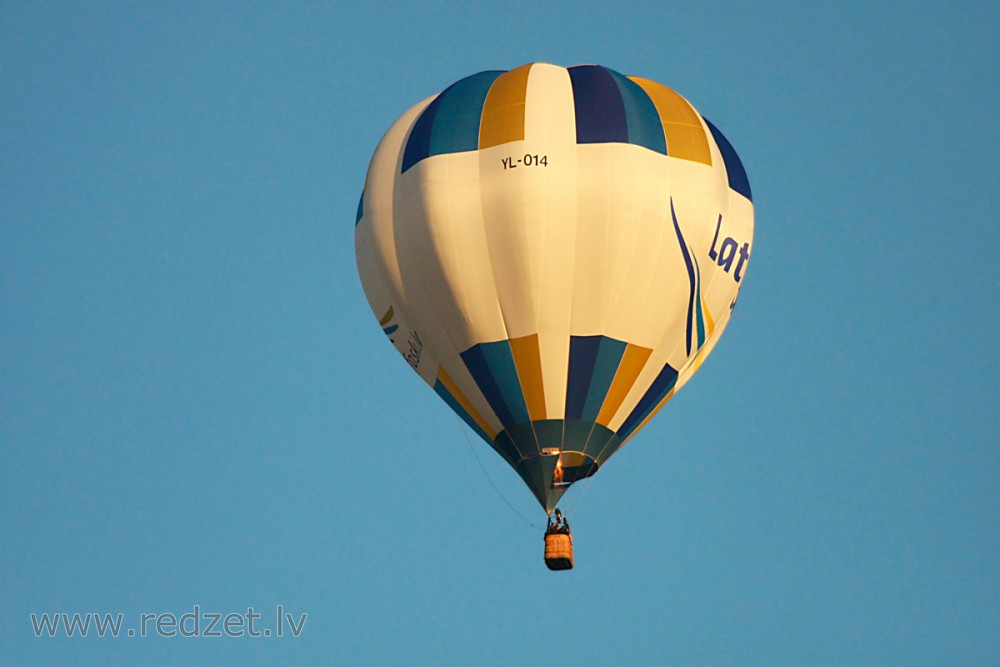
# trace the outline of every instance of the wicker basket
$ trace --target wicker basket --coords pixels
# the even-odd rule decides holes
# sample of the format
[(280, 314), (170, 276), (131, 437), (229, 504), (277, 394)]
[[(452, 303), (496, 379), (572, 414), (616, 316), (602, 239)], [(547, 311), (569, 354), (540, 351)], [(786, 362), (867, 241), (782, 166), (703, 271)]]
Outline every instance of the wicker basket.
[(573, 560), (572, 537), (567, 533), (547, 533), (545, 536), (545, 547), (544, 556), (547, 567), (551, 570), (564, 570), (573, 568)]

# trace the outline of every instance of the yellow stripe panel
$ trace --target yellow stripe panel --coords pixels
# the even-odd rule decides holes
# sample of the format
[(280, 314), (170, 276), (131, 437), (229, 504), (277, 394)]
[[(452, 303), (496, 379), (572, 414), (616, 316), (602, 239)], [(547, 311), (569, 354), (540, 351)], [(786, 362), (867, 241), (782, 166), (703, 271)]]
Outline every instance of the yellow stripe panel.
[(532, 64), (527, 64), (500, 75), (494, 82), (486, 96), (480, 123), (479, 148), (482, 149), (524, 139), (525, 113), (525, 104), (528, 76)]
[(704, 360), (706, 351), (708, 348), (707, 346), (703, 346), (698, 352), (695, 358), (692, 366), (691, 375), (692, 375), (698, 371)]
[(707, 328), (706, 340), (711, 336), (714, 331), (715, 325), (714, 321), (708, 309), (703, 295), (700, 295), (702, 310), (706, 322)]
[(705, 131), (696, 112), (686, 100), (673, 90), (661, 84), (639, 77), (628, 77), (647, 93), (657, 110), (664, 128), (668, 155), (672, 157), (689, 160), (711, 165), (711, 155)]
[(628, 344), (619, 365), (596, 421), (606, 427), (614, 417), (652, 352), (652, 349), (645, 348), (632, 344)]
[(664, 398), (639, 425), (639, 426), (635, 428), (625, 441), (620, 444), (619, 447), (623, 446), (645, 427), (645, 426), (673, 396), (675, 392), (675, 389), (671, 389)]
[(385, 326), (393, 318), (394, 312), (393, 307), (390, 305), (389, 309), (379, 321), (380, 326)]
[(525, 337), (509, 339), (516, 368), (522, 391), (531, 421), (547, 419), (542, 376), (538, 334), (533, 334)]
[(438, 371), (437, 380), (441, 382), (449, 392), (469, 415), (480, 427), (484, 431), (492, 438), (496, 437), (497, 432), (486, 422), (478, 411), (472, 405), (454, 382), (443, 366), (440, 366)]

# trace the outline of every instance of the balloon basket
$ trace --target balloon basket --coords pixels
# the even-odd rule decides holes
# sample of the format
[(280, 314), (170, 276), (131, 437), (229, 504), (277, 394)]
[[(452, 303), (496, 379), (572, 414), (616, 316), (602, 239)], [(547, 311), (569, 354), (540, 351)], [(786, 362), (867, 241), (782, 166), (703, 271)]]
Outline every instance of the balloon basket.
[(551, 570), (567, 570), (573, 568), (573, 552), (571, 535), (567, 533), (547, 533), (545, 536), (545, 546), (544, 557), (546, 566)]

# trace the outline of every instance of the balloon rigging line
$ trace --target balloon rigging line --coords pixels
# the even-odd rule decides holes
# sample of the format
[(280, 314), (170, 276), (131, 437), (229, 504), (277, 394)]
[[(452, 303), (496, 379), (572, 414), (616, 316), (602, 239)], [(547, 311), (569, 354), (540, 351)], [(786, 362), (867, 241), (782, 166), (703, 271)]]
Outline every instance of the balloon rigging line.
[[(569, 504), (569, 509), (574, 512), (582, 507), (583, 501), (588, 495), (592, 485), (589, 483), (584, 485), (582, 491), (577, 495), (575, 495), (573, 500)], [(596, 460), (600, 460), (607, 449), (611, 442), (612, 438), (609, 438), (598, 454), (598, 455)], [(592, 476), (591, 476), (580, 481), (588, 481), (592, 480)]]
[[(591, 483), (585, 483), (581, 492), (574, 494), (572, 499), (565, 503), (564, 507), (567, 507), (563, 514), (568, 517), (582, 507), (583, 501), (587, 496), (591, 488)], [(589, 482), (591, 478), (585, 478), (585, 480), (579, 480)]]
[(517, 510), (507, 499), (494, 482), (482, 462), (475, 450), (462, 421), (459, 419), (459, 427), (469, 448), (483, 473), (496, 493), (513, 512), (531, 527), (537, 530), (542, 530), (542, 528), (533, 523)]

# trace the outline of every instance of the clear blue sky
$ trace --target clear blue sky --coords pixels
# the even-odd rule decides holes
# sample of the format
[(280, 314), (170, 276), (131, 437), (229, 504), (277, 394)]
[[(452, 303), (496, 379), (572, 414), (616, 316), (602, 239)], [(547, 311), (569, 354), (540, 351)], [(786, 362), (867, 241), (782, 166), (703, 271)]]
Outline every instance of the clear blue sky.
[[(997, 270), (999, 9), (995, 3), (660, 3), (369, 3), (4, 3), (0, 13), (0, 665), (540, 665), (1000, 665), (1000, 446)], [(570, 573), (549, 573), (541, 561), (541, 533), (510, 510), (481, 470), (459, 421), (387, 345), (360, 289), (353, 252), (354, 216), (369, 156), (388, 125), (406, 108), (464, 75), (541, 60), (563, 65), (594, 62), (663, 82), (689, 98), (737, 146), (753, 187), (757, 221), (753, 259), (732, 324), (699, 375), (606, 468), (569, 494), (578, 566)], [(123, 612), (127, 628), (143, 613), (186, 613), (197, 604), (204, 613), (286, 610), (310, 615), (299, 638), (35, 638), (28, 615), (48, 612)], [(470, 434), (485, 470), (516, 510), (538, 525), (542, 514), (514, 472)]]

